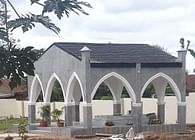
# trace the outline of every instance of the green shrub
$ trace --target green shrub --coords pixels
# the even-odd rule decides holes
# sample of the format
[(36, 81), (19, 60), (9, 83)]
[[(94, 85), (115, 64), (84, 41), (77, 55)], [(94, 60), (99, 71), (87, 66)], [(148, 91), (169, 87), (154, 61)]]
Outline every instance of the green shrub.
[(27, 126), (27, 119), (21, 116), (19, 120), (18, 129), (18, 133), (22, 140), (25, 140), (25, 135), (24, 134), (28, 132), (26, 128)]
[(50, 107), (48, 106), (43, 105), (42, 107), (41, 105), (39, 112), (38, 112), (42, 119), (43, 120), (47, 120), (50, 115)]
[(60, 121), (60, 118), (58, 118), (62, 115), (63, 111), (58, 109), (54, 109), (51, 113), (52, 116), (56, 119), (58, 120), (56, 121)]
[[(8, 119), (0, 120), (0, 133), (2, 133), (10, 131), (13, 126), (13, 124), (19, 124), (20, 120), (20, 118), (11, 118), (13, 119)], [(26, 121), (27, 123), (27, 118), (24, 118)]]

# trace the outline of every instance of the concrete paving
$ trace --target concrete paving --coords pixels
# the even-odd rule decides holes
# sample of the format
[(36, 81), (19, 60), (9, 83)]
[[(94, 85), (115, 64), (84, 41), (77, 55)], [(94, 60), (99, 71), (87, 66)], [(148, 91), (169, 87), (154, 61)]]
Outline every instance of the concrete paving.
[[(0, 135), (0, 140), (4, 140), (7, 136), (13, 137), (14, 139), (15, 140), (19, 140), (20, 138), (18, 133), (3, 133), (1, 134)], [(31, 136), (43, 136), (43, 134), (37, 134), (27, 133), (24, 135)]]

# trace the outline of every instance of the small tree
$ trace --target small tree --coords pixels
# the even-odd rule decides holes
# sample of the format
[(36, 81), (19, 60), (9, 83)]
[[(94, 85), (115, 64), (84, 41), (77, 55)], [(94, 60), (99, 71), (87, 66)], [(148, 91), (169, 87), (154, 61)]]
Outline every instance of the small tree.
[(20, 116), (18, 128), (18, 133), (20, 138), (21, 137), (22, 140), (25, 140), (25, 133), (27, 133), (28, 132), (26, 128), (27, 126), (27, 122), (26, 118), (25, 118), (21, 116)]
[(59, 123), (60, 119), (59, 117), (62, 115), (62, 110), (56, 109), (54, 109), (51, 113), (51, 114)]
[(55, 118), (53, 119), (57, 120), (57, 126), (60, 127), (64, 127), (64, 121), (60, 120), (60, 118), (59, 118), (62, 114), (62, 110), (56, 109), (54, 109), (51, 113), (51, 115)]
[(40, 111), (37, 113), (39, 113), (41, 118), (43, 119), (41, 120), (47, 120), (47, 117), (50, 116), (50, 108), (47, 106), (44, 105), (40, 107)]
[(48, 106), (43, 105), (42, 107), (41, 105), (39, 112), (38, 112), (41, 118), (40, 123), (40, 127), (46, 127), (48, 124), (49, 119), (50, 121), (50, 107)]

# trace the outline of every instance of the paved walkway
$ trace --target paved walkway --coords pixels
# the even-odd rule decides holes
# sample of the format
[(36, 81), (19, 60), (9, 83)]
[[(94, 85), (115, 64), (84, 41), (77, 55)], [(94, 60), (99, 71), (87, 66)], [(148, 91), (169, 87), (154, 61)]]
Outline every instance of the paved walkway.
[[(0, 134), (0, 140), (4, 140), (8, 135), (14, 138), (14, 140), (19, 140), (20, 138), (19, 139), (19, 134), (17, 133), (2, 133), (4, 134)], [(44, 136), (40, 134), (34, 134), (28, 133), (24, 135), (31, 136)]]

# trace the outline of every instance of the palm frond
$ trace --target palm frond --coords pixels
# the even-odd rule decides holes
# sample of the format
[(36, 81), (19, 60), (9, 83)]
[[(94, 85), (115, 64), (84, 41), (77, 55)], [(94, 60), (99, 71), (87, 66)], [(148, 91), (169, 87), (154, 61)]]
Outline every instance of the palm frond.
[(35, 27), (35, 23), (40, 23), (45, 27), (51, 30), (57, 34), (59, 34), (60, 30), (60, 28), (55, 25), (55, 24), (51, 22), (51, 20), (48, 16), (38, 15), (36, 15), (31, 13), (29, 14), (28, 14), (19, 18), (17, 18), (14, 20), (12, 20), (8, 21), (8, 28), (12, 31), (17, 28), (20, 27), (22, 28), (23, 32), (25, 32), (34, 27)]
[(81, 13), (87, 15), (89, 14), (81, 7), (84, 6), (89, 8), (93, 8), (92, 7), (89, 3), (82, 1), (80, 2), (76, 0), (46, 0), (44, 3), (44, 5), (42, 13), (43, 14), (47, 12), (54, 12), (60, 20), (62, 18), (64, 13), (65, 13), (68, 18), (71, 11), (72, 12), (78, 15), (80, 14), (78, 13)]

